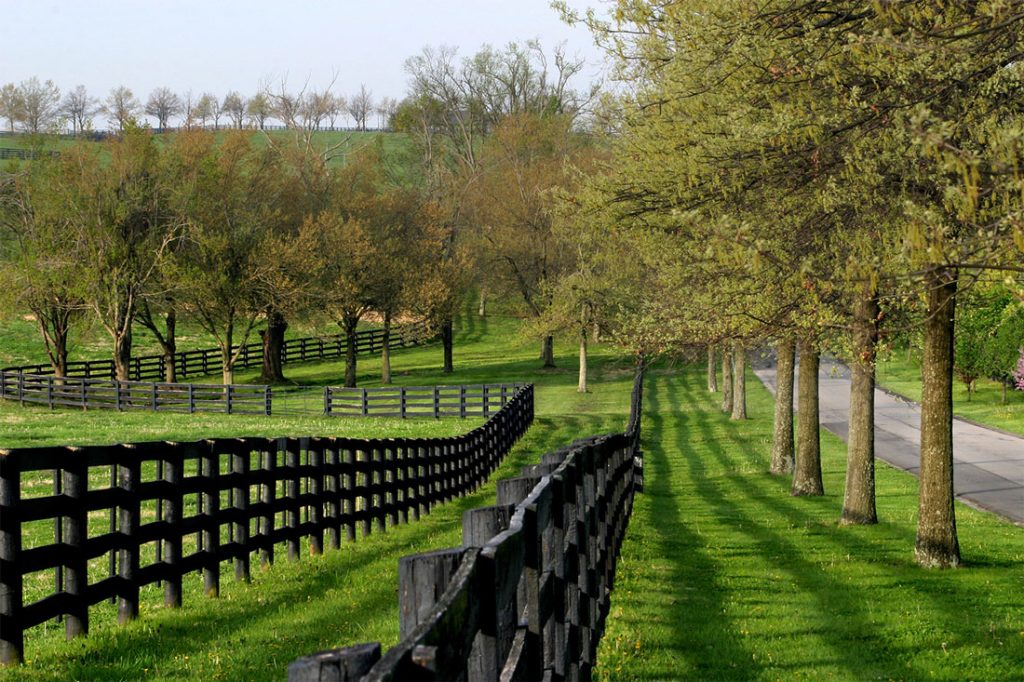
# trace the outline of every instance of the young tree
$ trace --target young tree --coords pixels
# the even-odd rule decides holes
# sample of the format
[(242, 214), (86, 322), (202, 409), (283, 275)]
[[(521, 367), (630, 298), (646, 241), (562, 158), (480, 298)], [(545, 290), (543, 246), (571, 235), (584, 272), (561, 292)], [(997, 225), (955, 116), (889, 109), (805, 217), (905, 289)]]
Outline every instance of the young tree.
[(22, 126), (25, 131), (33, 134), (43, 132), (53, 127), (60, 113), (60, 90), (51, 80), (41, 81), (36, 77), (32, 77), (27, 80), (21, 82), (18, 87), (18, 97), (20, 105), (20, 114)]
[(366, 130), (366, 122), (369, 115), (374, 108), (372, 92), (366, 88), (365, 84), (361, 84), (359, 90), (347, 99), (347, 110), (349, 114), (353, 119), (358, 130)]
[(183, 110), (181, 100), (178, 95), (166, 87), (158, 87), (150, 94), (144, 110), (146, 114), (157, 119), (159, 129), (167, 129), (170, 118), (181, 114)]
[(203, 93), (196, 102), (193, 112), (193, 116), (199, 120), (201, 127), (205, 128), (208, 120), (213, 119), (220, 116), (220, 104), (216, 97), (210, 93)]
[(239, 130), (243, 128), (246, 114), (246, 102), (242, 96), (236, 91), (230, 91), (225, 96), (221, 108), (224, 113), (229, 117), (234, 127)]
[(196, 317), (203, 328), (216, 338), (221, 351), (224, 384), (234, 383), (234, 366), (262, 311), (261, 296), (265, 275), (266, 239), (277, 218), (273, 186), (279, 179), (279, 167), (271, 155), (255, 150), (249, 134), (237, 131), (228, 134), (219, 146), (211, 133), (201, 131), (179, 135), (171, 150), (178, 176), (172, 195), (172, 208), (184, 226), (182, 246), (173, 253), (177, 298)]
[(272, 116), (273, 112), (270, 101), (265, 93), (258, 93), (247, 100), (246, 108), (246, 114), (248, 118), (258, 129), (263, 130), (265, 129), (266, 120)]
[(44, 155), (26, 165), (17, 173), (7, 174), (0, 179), (0, 310), (7, 312), (30, 312), (40, 332), (48, 358), (56, 378), (61, 379), (67, 375), (67, 363), (72, 325), (81, 318), (84, 307), (78, 283), (79, 267), (77, 246), (74, 232), (65, 229), (65, 219), (54, 199), (50, 185), (59, 171), (55, 159)]
[(103, 111), (108, 115), (108, 121), (113, 129), (124, 132), (131, 122), (135, 121), (141, 110), (141, 106), (130, 88), (123, 86), (117, 86), (111, 90), (103, 105)]
[(92, 119), (101, 109), (98, 99), (89, 95), (84, 85), (79, 85), (66, 94), (61, 105), (62, 113), (71, 122), (73, 133), (80, 134), (92, 127)]
[(18, 87), (12, 83), (7, 83), (0, 88), (0, 115), (7, 119), (8, 123), (8, 130), (12, 133), (15, 129), (15, 125), (21, 121), (23, 116), (23, 105)]

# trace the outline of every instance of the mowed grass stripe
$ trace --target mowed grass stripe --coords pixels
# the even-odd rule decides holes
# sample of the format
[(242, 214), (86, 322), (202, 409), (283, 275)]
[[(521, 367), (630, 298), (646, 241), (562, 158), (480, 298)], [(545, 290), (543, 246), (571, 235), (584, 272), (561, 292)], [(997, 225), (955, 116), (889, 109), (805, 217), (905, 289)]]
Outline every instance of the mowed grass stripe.
[(647, 385), (644, 430), (646, 492), (638, 498), (622, 555), (607, 632), (597, 658), (600, 679), (786, 679), (796, 677), (850, 679), (1019, 679), (1023, 657), (1024, 531), (989, 514), (958, 505), (960, 540), (968, 566), (958, 571), (925, 571), (915, 566), (912, 554), (916, 520), (917, 486), (915, 478), (880, 464), (878, 474), (879, 526), (840, 528), (837, 523), (842, 499), (845, 444), (828, 434), (822, 435), (825, 498), (790, 498), (788, 480), (766, 474), (771, 434), (771, 398), (751, 375), (748, 379), (751, 420), (737, 424), (717, 409), (721, 396), (706, 393), (702, 368), (654, 371)]

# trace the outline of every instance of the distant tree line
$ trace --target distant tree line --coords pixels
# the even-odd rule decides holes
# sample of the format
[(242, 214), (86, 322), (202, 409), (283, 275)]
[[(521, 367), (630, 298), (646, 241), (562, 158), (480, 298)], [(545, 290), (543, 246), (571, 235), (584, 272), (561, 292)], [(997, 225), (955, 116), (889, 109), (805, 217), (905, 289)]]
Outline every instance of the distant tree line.
[(101, 117), (108, 131), (122, 131), (129, 121), (139, 122), (143, 116), (151, 117), (158, 129), (181, 128), (250, 128), (263, 129), (274, 120), (287, 127), (334, 128), (343, 120), (358, 130), (387, 127), (397, 108), (397, 100), (389, 97), (374, 98), (372, 92), (364, 84), (350, 96), (333, 94), (330, 86), (321, 90), (305, 88), (297, 93), (286, 93), (283, 85), (277, 91), (268, 86), (247, 97), (233, 90), (221, 97), (207, 91), (197, 95), (190, 91), (178, 93), (167, 87), (156, 87), (143, 102), (126, 86), (113, 87), (104, 99), (91, 95), (82, 84), (63, 94), (54, 82), (33, 77), (17, 84), (8, 83), (0, 87), (0, 118), (5, 119), (7, 130), (36, 134), (70, 130), (75, 135), (94, 130), (96, 118)]

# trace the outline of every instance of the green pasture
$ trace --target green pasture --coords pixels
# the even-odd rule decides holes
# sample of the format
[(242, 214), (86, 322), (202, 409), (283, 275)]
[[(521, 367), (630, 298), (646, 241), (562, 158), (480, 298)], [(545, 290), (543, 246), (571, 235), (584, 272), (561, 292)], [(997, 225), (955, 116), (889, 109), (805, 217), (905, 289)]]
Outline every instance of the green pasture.
[[(638, 497), (616, 576), (607, 631), (599, 652), (596, 677), (609, 680), (718, 679), (1019, 679), (1024, 643), (1022, 620), (1024, 529), (958, 504), (958, 527), (966, 567), (955, 571), (925, 571), (912, 560), (917, 506), (917, 480), (879, 463), (877, 527), (838, 527), (846, 446), (823, 432), (824, 498), (790, 498), (788, 480), (766, 474), (771, 434), (771, 398), (751, 374), (748, 380), (750, 420), (734, 423), (716, 409), (721, 396), (706, 393), (703, 367), (658, 363), (648, 376), (643, 427), (646, 491)], [(399, 351), (393, 355), (396, 382), (410, 384), (533, 381), (537, 386), (537, 421), (487, 486), (470, 497), (438, 507), (419, 521), (364, 538), (322, 556), (280, 561), (267, 571), (254, 567), (251, 584), (234, 582), (230, 566), (224, 565), (220, 599), (204, 598), (199, 575), (186, 579), (183, 608), (166, 609), (156, 586), (145, 591), (140, 619), (125, 627), (117, 626), (113, 605), (103, 604), (92, 609), (92, 632), (87, 638), (65, 643), (60, 625), (51, 623), (28, 632), (25, 667), (0, 672), (0, 680), (89, 679), (283, 679), (286, 664), (303, 653), (377, 639), (387, 646), (397, 641), (397, 559), (402, 555), (459, 544), (461, 512), (494, 502), (494, 479), (511, 475), (544, 452), (583, 436), (622, 429), (627, 415), (632, 362), (601, 345), (591, 359), (591, 393), (576, 394), (575, 348), (560, 340), (557, 370), (540, 370), (537, 343), (519, 338), (515, 318), (465, 316), (455, 338), (455, 375), (441, 374), (439, 345)], [(155, 438), (191, 438), (219, 423), (223, 433), (242, 433), (260, 423), (313, 430), (312, 422), (261, 420), (237, 424), (215, 415), (205, 425), (167, 424)], [(39, 443), (102, 432), (101, 421), (146, 415), (75, 413), (82, 421), (63, 433), (39, 434)], [(289, 378), (305, 386), (340, 377), (340, 362), (285, 367)], [(373, 385), (380, 361), (360, 357), (360, 384)], [(110, 430), (97, 440), (119, 440), (126, 431)], [(16, 406), (5, 406), (0, 415), (27, 414)], [(471, 426), (452, 419), (436, 426), (460, 428)], [(414, 431), (435, 421), (404, 421)], [(357, 420), (344, 420), (338, 428), (360, 428)]]

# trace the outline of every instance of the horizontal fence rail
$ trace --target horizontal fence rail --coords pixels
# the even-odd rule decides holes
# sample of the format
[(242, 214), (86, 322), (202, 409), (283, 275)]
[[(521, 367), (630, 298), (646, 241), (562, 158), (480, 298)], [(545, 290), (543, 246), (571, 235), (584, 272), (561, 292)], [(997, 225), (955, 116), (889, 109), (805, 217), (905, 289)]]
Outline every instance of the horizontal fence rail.
[(468, 510), (463, 517), (463, 547), (404, 557), (399, 561), (399, 594), (400, 642), (382, 657), (379, 642), (319, 653), (299, 659), (289, 666), (289, 682), (329, 680), (590, 680), (609, 605), (616, 564), (642, 474), (640, 435), (643, 371), (640, 367), (634, 384), (627, 432), (576, 441), (567, 448), (543, 455), (540, 464), (525, 467), (520, 478), (498, 481), (497, 506)]
[[(206, 594), (218, 595), (221, 563), (233, 561), (236, 579), (248, 580), (254, 552), (262, 563), (271, 563), (280, 544), (287, 545), (287, 557), (298, 560), (303, 539), (314, 553), (339, 546), (342, 535), (353, 541), (359, 528), (363, 534), (420, 517), (438, 503), (472, 492), (487, 478), (533, 421), (534, 401), (533, 385), (524, 385), (487, 423), (459, 437), (430, 439), (258, 438), (218, 439), (187, 443), (144, 443), (97, 447), (65, 447), (0, 450), (0, 665), (23, 661), (25, 630), (63, 616), (68, 639), (89, 632), (89, 606), (116, 599), (121, 623), (138, 616), (140, 587), (162, 582), (167, 606), (181, 606), (183, 575), (201, 572)], [(54, 543), (31, 546), (29, 539), (51, 531)], [(40, 589), (39, 575), (53, 575), (53, 589)]]
[[(283, 363), (307, 362), (345, 357), (346, 341), (343, 335), (322, 336), (286, 340), (283, 345), (281, 359)], [(224, 368), (220, 348), (208, 348), (174, 353), (175, 370), (178, 377), (203, 376), (220, 373)], [(166, 359), (162, 354), (132, 357), (129, 370), (129, 379), (133, 381), (162, 380), (166, 375)], [(67, 362), (67, 377), (114, 379), (116, 375), (113, 359)], [(428, 336), (425, 325), (418, 323), (394, 328), (390, 333), (389, 348), (401, 348), (417, 345)], [(261, 341), (240, 346), (232, 346), (232, 352), (242, 349), (234, 365), (235, 369), (245, 369), (262, 366), (263, 348)], [(356, 350), (358, 354), (375, 353), (383, 349), (384, 332), (380, 328), (357, 331)], [(45, 376), (54, 374), (51, 364), (37, 364), (0, 369), (4, 373), (17, 373)]]
[(524, 384), (491, 384), (403, 387), (357, 388), (326, 387), (324, 393), (324, 414), (328, 416), (394, 417), (430, 417), (439, 418), (447, 416), (468, 417), (488, 417), (501, 409)]
[(272, 411), (272, 388), (266, 385), (157, 383), (74, 378), (58, 379), (51, 375), (33, 375), (9, 372), (3, 369), (0, 373), (0, 398), (29, 403), (58, 407), (72, 407), (86, 409), (108, 409), (122, 411), (138, 410), (187, 413), (216, 412), (231, 414), (270, 415)]

